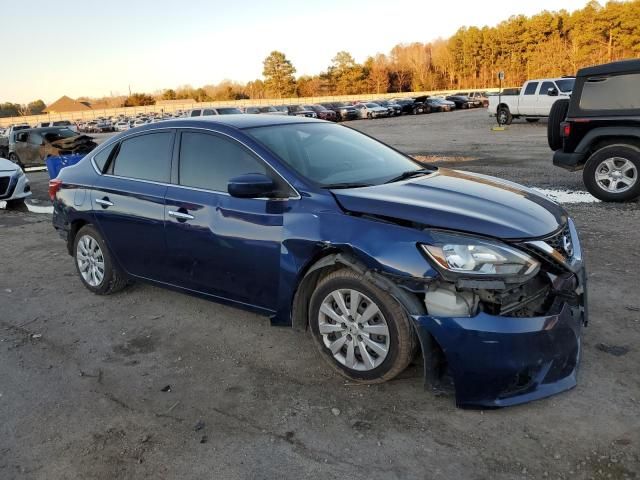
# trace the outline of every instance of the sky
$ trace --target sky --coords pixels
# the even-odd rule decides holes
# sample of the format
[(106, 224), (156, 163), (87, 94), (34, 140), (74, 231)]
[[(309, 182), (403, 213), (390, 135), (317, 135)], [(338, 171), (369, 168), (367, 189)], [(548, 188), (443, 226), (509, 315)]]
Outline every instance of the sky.
[(0, 102), (8, 101), (24, 103), (40, 98), (48, 104), (63, 95), (96, 97), (127, 94), (130, 86), (132, 92), (152, 92), (187, 84), (197, 87), (230, 79), (244, 82), (262, 77), (262, 61), (272, 50), (281, 50), (291, 60), (299, 75), (316, 74), (326, 69), (337, 52), (346, 49), (360, 62), (377, 53), (388, 53), (396, 44), (429, 41), (450, 36), (461, 26), (492, 26), (514, 14), (532, 15), (544, 10), (556, 10), (560, 7), (570, 11), (584, 7), (588, 0), (492, 0), (451, 2), (419, 0), (142, 0), (67, 0), (60, 2), (48, 0), (30, 0), (26, 2), (14, 1), (3, 4), (0, 38), (6, 68), (0, 69)]

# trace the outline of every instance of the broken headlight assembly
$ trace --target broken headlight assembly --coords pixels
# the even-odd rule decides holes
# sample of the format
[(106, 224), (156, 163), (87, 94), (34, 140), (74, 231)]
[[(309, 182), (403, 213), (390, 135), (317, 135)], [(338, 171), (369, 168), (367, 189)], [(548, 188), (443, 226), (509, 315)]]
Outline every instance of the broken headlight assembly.
[(520, 281), (535, 276), (539, 270), (540, 264), (537, 260), (524, 252), (500, 242), (476, 237), (439, 231), (429, 231), (433, 241), (429, 244), (420, 244), (421, 248), (433, 262), (435, 267), (447, 278), (466, 276), (499, 278), (505, 281), (513, 280)]
[[(427, 289), (425, 296), (425, 304), (430, 315), (454, 317), (461, 316), (472, 316), (477, 312), (481, 301), (499, 302), (493, 298), (498, 292), (505, 292), (514, 287), (505, 285), (523, 284), (537, 275), (541, 267), (540, 262), (524, 252), (498, 241), (471, 236), (440, 231), (428, 231), (433, 241), (419, 245), (434, 266), (441, 274), (445, 282), (436, 282)], [(501, 312), (499, 306), (494, 310)]]

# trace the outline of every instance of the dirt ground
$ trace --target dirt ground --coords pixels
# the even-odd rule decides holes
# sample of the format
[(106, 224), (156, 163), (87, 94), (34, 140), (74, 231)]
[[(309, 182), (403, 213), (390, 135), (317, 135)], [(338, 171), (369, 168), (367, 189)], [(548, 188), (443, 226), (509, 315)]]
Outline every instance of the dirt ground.
[[(348, 384), (322, 362), (309, 335), (270, 326), (268, 319), (196, 298), (140, 284), (112, 297), (96, 297), (83, 288), (63, 244), (50, 225), (50, 216), (19, 211), (0, 211), (0, 479), (362, 479), (611, 479), (640, 478), (640, 297), (637, 292), (640, 267), (640, 204), (573, 203), (565, 205), (579, 226), (588, 264), (591, 321), (583, 336), (584, 352), (578, 384), (575, 390), (519, 407), (485, 411), (455, 409), (452, 396), (435, 397), (423, 388), (421, 366), (413, 365), (400, 378), (377, 387)], [(438, 164), (504, 177), (530, 186), (583, 190), (580, 175), (552, 167), (546, 141), (546, 125), (518, 122), (504, 132), (493, 132), (485, 110), (355, 122), (350, 125), (414, 155), (458, 157)], [(31, 174), (37, 199), (46, 199), (46, 174)]]

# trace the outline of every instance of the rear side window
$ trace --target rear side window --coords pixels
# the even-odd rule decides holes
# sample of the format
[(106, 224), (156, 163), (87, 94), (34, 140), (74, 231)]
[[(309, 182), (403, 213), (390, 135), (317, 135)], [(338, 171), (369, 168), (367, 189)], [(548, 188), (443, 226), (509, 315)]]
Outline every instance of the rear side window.
[(216, 115), (216, 112), (214, 110), (210, 109), (205, 109), (203, 112), (203, 116), (207, 116)]
[(173, 132), (162, 132), (141, 135), (123, 141), (116, 156), (113, 161), (113, 174), (119, 176), (161, 182), (169, 182), (170, 174), (173, 138)]
[(97, 154), (93, 157), (96, 165), (98, 169), (101, 173), (104, 172), (105, 167), (111, 153), (114, 149), (117, 143), (113, 143)]
[(222, 192), (227, 192), (228, 181), (235, 177), (250, 173), (258, 173), (267, 174), (267, 168), (263, 162), (255, 157), (247, 150), (236, 142), (220, 136), (208, 134), (189, 132), (184, 132), (181, 139), (179, 177), (180, 185)]
[(534, 95), (536, 91), (538, 84), (538, 82), (532, 82), (528, 83), (525, 89), (524, 95)]
[(594, 77), (590, 78), (584, 83), (580, 100), (580, 110), (635, 110), (640, 109), (640, 73), (632, 74), (604, 77)]
[(555, 83), (546, 81), (542, 83), (540, 90), (539, 95), (548, 95), (548, 90), (552, 88), (556, 89)]

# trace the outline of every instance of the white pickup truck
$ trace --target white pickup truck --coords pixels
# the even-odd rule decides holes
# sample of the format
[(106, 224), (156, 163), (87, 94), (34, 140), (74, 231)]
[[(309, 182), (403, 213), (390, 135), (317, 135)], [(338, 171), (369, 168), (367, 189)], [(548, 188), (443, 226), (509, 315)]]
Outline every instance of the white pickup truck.
[(558, 99), (570, 97), (575, 81), (574, 77), (555, 78), (532, 80), (525, 82), (518, 95), (490, 95), (488, 109), (490, 116), (497, 116), (499, 125), (510, 125), (514, 118), (525, 117), (528, 122), (537, 122), (540, 118), (548, 117), (552, 106)]

